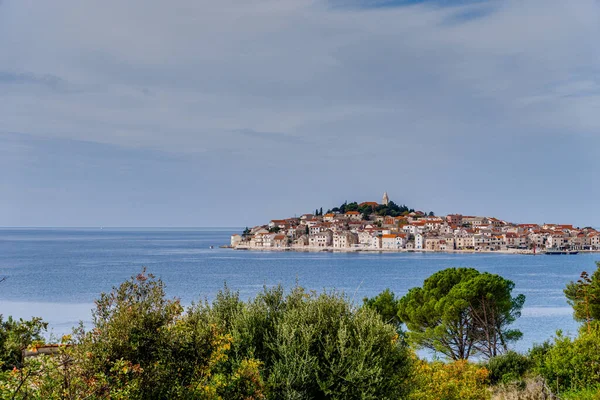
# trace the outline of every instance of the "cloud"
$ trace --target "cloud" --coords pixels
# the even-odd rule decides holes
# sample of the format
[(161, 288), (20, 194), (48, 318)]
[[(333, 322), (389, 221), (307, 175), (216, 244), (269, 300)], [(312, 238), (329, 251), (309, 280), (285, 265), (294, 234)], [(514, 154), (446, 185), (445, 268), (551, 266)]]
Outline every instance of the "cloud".
[(57, 89), (65, 86), (66, 82), (62, 79), (53, 75), (40, 75), (24, 72), (14, 73), (16, 72), (0, 71), (0, 85), (15, 84), (28, 84), (44, 86), (54, 89)]
[[(411, 140), (409, 132), (430, 129), (467, 137), (482, 133), (465, 131), (465, 122), (475, 127), (499, 119), (512, 126), (514, 132), (527, 130), (531, 134), (546, 134), (559, 126), (583, 134), (600, 127), (600, 121), (591, 115), (597, 104), (598, 87), (594, 80), (599, 68), (594, 39), (600, 33), (594, 17), (600, 15), (598, 3), (590, 0), (567, 4), (559, 0), (542, 1), (473, 2), (447, 8), (443, 2), (426, 2), (405, 7), (365, 9), (332, 9), (325, 3), (303, 0), (269, 0), (204, 2), (182, 1), (176, 7), (159, 2), (78, 2), (63, 0), (56, 4), (32, 7), (31, 0), (9, 4), (1, 30), (3, 52), (0, 61), (16, 72), (0, 74), (0, 81), (55, 86), (69, 80), (80, 89), (78, 93), (24, 95), (18, 88), (6, 89), (2, 114), (9, 130), (133, 146), (161, 147), (174, 151), (198, 151), (223, 147), (222, 132), (281, 132), (283, 137), (335, 140), (374, 135), (364, 130), (347, 129), (348, 121), (379, 119), (377, 130), (382, 137), (404, 131), (406, 140)], [(567, 86), (577, 101), (560, 94)], [(433, 137), (440, 134), (430, 131), (423, 134)]]
[[(459, 2), (435, 1), (341, 3), (315, 0), (179, 1), (175, 4), (156, 0), (106, 1), (55, 0), (52, 4), (22, 0), (3, 3), (0, 15), (0, 117), (3, 131), (25, 133), (34, 139), (78, 140), (126, 148), (165, 152), (185, 159), (210, 157), (228, 164), (278, 166), (282, 177), (305, 176), (306, 172), (338, 182), (344, 191), (354, 183), (376, 179), (373, 188), (397, 175), (376, 174), (380, 171), (395, 171), (405, 184), (415, 188), (415, 203), (435, 192), (422, 182), (438, 182), (440, 175), (479, 178), (487, 194), (496, 190), (490, 182), (497, 170), (517, 168), (526, 159), (556, 159), (577, 154), (584, 172), (594, 168), (593, 156), (587, 153), (600, 143), (600, 63), (596, 40), (600, 35), (598, 1), (524, 0)], [(553, 173), (528, 161), (527, 168), (536, 180), (544, 183)], [(458, 201), (465, 200), (457, 191), (473, 188), (466, 183), (453, 184), (439, 182)], [(506, 191), (517, 183), (506, 180), (501, 182)]]

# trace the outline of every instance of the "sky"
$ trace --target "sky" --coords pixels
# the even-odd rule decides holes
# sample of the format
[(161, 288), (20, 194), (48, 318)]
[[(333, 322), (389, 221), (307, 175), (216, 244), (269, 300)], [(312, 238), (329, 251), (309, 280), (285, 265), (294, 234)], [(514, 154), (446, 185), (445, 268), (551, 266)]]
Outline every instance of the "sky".
[(379, 201), (385, 190), (394, 202), (440, 215), (450, 213), (493, 216), (514, 222), (561, 223), (600, 227), (600, 165), (600, 1), (592, 0), (417, 1), (413, 0), (180, 0), (169, 2), (154, 0), (55, 0), (49, 3), (31, 0), (0, 0), (0, 226), (115, 227), (231, 227), (251, 226), (352, 201)]

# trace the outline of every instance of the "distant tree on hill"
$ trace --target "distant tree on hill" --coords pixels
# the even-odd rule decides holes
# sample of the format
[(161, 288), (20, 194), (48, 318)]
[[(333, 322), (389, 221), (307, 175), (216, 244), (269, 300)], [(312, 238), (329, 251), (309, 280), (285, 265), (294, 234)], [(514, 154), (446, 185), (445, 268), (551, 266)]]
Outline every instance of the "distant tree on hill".
[(353, 202), (346, 205), (345, 210), (346, 212), (353, 211), (357, 211), (358, 209), (358, 204), (355, 202)]
[[(410, 212), (414, 212), (415, 210), (404, 205), (399, 206), (391, 200), (388, 205), (384, 205), (380, 204), (376, 206), (366, 204), (360, 205), (356, 202), (349, 203), (346, 201), (338, 207), (334, 207), (326, 212), (329, 213), (339, 213), (343, 214), (349, 211), (357, 211), (363, 215), (363, 219), (368, 220), (368, 216), (374, 213), (380, 216), (390, 216), (395, 217), (409, 214)], [(315, 215), (319, 215), (317, 211)], [(321, 208), (321, 215), (323, 215)]]

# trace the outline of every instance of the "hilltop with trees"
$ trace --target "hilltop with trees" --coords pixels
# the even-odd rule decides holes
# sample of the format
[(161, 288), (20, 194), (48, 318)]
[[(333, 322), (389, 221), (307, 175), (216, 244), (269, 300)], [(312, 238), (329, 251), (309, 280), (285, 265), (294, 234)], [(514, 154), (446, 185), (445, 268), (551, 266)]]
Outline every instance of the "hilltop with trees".
[[(338, 207), (336, 207), (327, 210), (327, 214), (335, 213), (344, 214), (351, 211), (356, 211), (363, 215), (363, 220), (369, 220), (369, 215), (374, 214), (380, 216), (388, 216), (395, 217), (407, 215), (415, 210), (404, 205), (398, 205), (392, 201), (389, 201), (388, 204), (378, 204), (371, 202), (358, 203), (356, 202), (345, 202)], [(321, 214), (314, 214), (317, 215), (322, 215), (322, 208), (320, 208)], [(434, 212), (430, 212), (429, 215), (433, 216)]]

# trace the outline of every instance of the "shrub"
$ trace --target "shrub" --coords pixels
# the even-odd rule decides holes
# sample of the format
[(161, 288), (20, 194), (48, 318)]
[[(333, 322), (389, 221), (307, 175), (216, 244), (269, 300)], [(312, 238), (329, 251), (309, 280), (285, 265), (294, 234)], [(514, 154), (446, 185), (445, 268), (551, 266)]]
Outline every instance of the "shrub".
[(490, 373), (490, 383), (495, 384), (500, 382), (505, 383), (521, 379), (530, 367), (532, 362), (525, 356), (509, 350), (509, 352), (503, 355), (497, 356), (490, 359), (487, 364), (487, 368)]
[(22, 351), (29, 346), (42, 341), (42, 332), (46, 330), (47, 324), (39, 318), (34, 318), (30, 320), (15, 320), (9, 316), (5, 322), (0, 314), (0, 316), (0, 370), (6, 370), (22, 366)]
[(548, 349), (538, 370), (547, 381), (550, 388), (558, 392), (598, 387), (600, 386), (600, 323), (593, 322), (588, 333), (587, 325), (581, 328), (578, 336), (574, 339), (564, 336), (559, 331), (552, 346)]
[(241, 302), (238, 294), (225, 288), (212, 304), (206, 301), (192, 305), (185, 313), (178, 300), (166, 298), (163, 283), (149, 274), (142, 273), (101, 296), (96, 303), (92, 329), (88, 331), (82, 325), (65, 338), (57, 355), (31, 358), (17, 368), (0, 373), (0, 398), (21, 399), (165, 399), (228, 399), (237, 400), (328, 398), (333, 399), (398, 399), (407, 396), (412, 363), (411, 352), (396, 331), (396, 327), (385, 323), (375, 311), (366, 307), (354, 307), (343, 294), (307, 292), (298, 286), (286, 294), (281, 287), (265, 290), (249, 302)]
[(340, 293), (309, 293), (297, 286), (287, 294), (279, 286), (271, 289), (266, 289), (253, 300), (247, 303), (240, 302), (238, 295), (226, 289), (218, 295), (212, 306), (206, 303), (195, 306), (190, 312), (191, 315), (206, 315), (219, 326), (227, 326), (232, 336), (231, 363), (247, 358), (260, 359), (268, 398), (276, 399), (331, 398), (345, 398), (380, 399), (401, 397), (408, 389), (406, 382), (410, 369), (410, 351), (400, 339), (394, 326), (384, 323), (376, 312), (367, 308), (356, 308)]
[(489, 399), (491, 394), (487, 387), (489, 372), (486, 368), (479, 365), (470, 363), (464, 359), (450, 363), (435, 362), (431, 363), (424, 361), (418, 362), (414, 377), (414, 389), (408, 398), (412, 400), (478, 400)]

